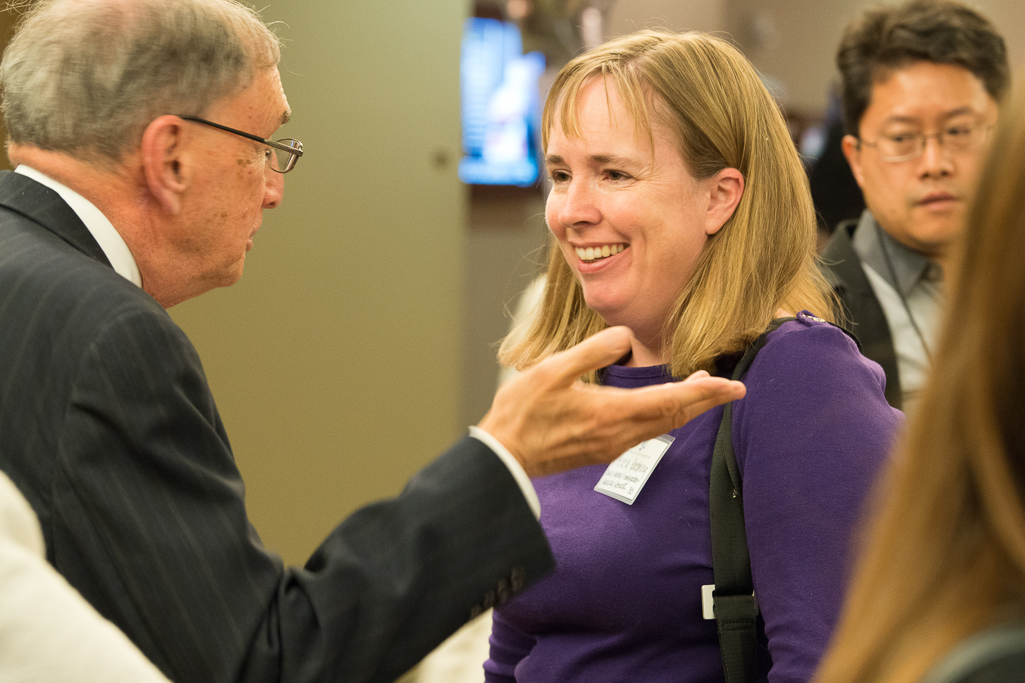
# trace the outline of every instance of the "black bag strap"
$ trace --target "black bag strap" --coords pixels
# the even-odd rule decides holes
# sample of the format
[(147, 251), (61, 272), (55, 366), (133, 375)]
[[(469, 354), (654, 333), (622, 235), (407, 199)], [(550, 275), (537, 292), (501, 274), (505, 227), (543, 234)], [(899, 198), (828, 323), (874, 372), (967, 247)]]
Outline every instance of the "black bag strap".
[[(756, 622), (758, 610), (754, 595), (749, 553), (744, 522), (741, 479), (732, 442), (732, 421), (733, 405), (731, 401), (725, 405), (713, 452), (710, 475), (710, 514), (714, 579), (713, 608), (717, 624), (726, 683), (749, 683), (754, 681), (756, 660)], [(743, 378), (758, 352), (766, 343), (768, 335), (783, 324), (797, 318), (787, 317), (773, 320), (767, 329), (748, 348), (734, 369), (732, 380), (739, 380)]]

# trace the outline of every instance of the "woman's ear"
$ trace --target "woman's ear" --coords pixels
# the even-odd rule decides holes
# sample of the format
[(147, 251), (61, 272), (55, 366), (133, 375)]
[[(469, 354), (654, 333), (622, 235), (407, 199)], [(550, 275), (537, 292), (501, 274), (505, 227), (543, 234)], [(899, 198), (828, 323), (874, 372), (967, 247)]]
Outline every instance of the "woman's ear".
[(184, 144), (186, 132), (185, 123), (181, 118), (171, 115), (164, 115), (152, 120), (143, 133), (141, 147), (142, 166), (149, 191), (154, 200), (170, 215), (176, 215), (181, 211), (184, 193), (188, 189), (191, 178), (191, 156), (186, 153)]
[(725, 168), (708, 180), (709, 200), (705, 230), (707, 235), (712, 235), (718, 232), (734, 213), (743, 195), (745, 184), (745, 180), (740, 171), (734, 168)]

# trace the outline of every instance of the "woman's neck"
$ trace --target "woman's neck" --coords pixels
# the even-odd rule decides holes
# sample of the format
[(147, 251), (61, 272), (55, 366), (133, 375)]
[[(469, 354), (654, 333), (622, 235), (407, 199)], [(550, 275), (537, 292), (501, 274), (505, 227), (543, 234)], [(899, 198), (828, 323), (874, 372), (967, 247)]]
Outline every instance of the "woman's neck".
[(650, 366), (661, 365), (667, 362), (665, 355), (662, 350), (662, 345), (660, 341), (654, 344), (644, 344), (635, 337), (632, 341), (631, 346), (631, 356), (626, 360), (625, 365), (629, 367), (646, 367)]

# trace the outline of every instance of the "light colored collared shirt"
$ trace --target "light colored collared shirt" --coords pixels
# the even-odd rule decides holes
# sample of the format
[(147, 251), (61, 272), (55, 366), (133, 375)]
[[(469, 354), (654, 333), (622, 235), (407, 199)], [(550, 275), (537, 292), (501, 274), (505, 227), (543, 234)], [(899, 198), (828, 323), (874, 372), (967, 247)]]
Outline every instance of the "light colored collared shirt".
[[(27, 165), (20, 164), (15, 171), (57, 192), (82, 221), (94, 238), (116, 272), (141, 288), (142, 284), (140, 271), (132, 254), (124, 240), (108, 218), (91, 202), (75, 191)], [(500, 442), (487, 432), (476, 427), (470, 427), (470, 435), (490, 448), (510, 471), (536, 518), (540, 517), (540, 502), (525, 470), (510, 452)]]
[(918, 394), (924, 385), (930, 365), (931, 352), (935, 349), (942, 311), (943, 273), (941, 266), (923, 255), (903, 245), (880, 228), (867, 208), (861, 218), (852, 238), (852, 245), (888, 322), (895, 349), (904, 413), (909, 414), (917, 402)]
[(101, 248), (111, 265), (117, 273), (140, 287), (142, 286), (141, 275), (136, 262), (132, 254), (124, 240), (106, 216), (91, 202), (75, 191), (25, 164), (21, 164), (14, 171), (26, 176), (58, 193), (61, 197), (78, 216)]

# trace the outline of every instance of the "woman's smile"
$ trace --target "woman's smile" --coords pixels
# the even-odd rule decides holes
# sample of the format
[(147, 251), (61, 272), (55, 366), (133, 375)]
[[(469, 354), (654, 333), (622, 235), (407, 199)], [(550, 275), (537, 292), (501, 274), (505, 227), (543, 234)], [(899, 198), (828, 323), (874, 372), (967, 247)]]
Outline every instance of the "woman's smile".
[(576, 247), (576, 252), (579, 258), (585, 262), (590, 263), (613, 256), (620, 253), (626, 246), (622, 244), (614, 244), (610, 245), (606, 245), (595, 247)]

